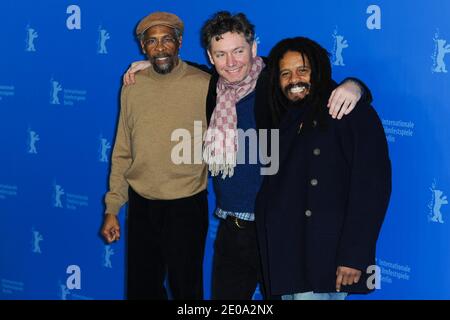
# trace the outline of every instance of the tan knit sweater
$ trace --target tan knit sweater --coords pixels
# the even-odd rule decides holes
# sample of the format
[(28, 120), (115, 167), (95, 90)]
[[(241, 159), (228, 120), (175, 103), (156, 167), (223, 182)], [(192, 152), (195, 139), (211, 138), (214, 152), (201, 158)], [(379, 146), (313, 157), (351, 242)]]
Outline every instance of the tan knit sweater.
[[(191, 196), (205, 189), (207, 184), (207, 169), (203, 162), (194, 165), (194, 150), (201, 150), (201, 135), (206, 129), (206, 98), (210, 75), (186, 64), (180, 60), (178, 64), (169, 74), (163, 75), (156, 73), (151, 67), (136, 74), (136, 84), (122, 88), (121, 97), (121, 108), (112, 159), (110, 178), (110, 189), (105, 198), (106, 208), (105, 213), (117, 214), (124, 203), (128, 202), (128, 187), (130, 186), (143, 197), (149, 199), (176, 199)], [(172, 162), (171, 155), (173, 147), (178, 145), (181, 141), (171, 141), (171, 136), (174, 130), (181, 128), (189, 131), (191, 139), (191, 154), (192, 164), (176, 164)], [(197, 137), (194, 137), (194, 121), (201, 121), (201, 129), (197, 126)]]

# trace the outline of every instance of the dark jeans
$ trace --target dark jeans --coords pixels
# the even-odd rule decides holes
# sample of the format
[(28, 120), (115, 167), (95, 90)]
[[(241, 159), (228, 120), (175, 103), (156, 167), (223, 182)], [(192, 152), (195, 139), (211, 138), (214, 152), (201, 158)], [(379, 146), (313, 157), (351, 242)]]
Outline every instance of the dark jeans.
[(173, 299), (203, 299), (203, 257), (208, 225), (208, 207), (206, 190), (190, 197), (173, 200), (149, 200), (142, 197), (130, 188), (129, 193), (127, 268), (127, 299), (151, 299), (166, 300), (168, 296), (164, 284), (166, 277), (168, 282)]
[[(258, 283), (262, 283), (259, 251), (257, 243), (256, 230), (255, 222), (243, 222), (236, 224), (230, 216), (226, 220), (220, 219), (220, 222), (215, 242), (213, 269), (212, 299), (217, 300), (251, 300)], [(263, 286), (260, 287), (263, 294)]]

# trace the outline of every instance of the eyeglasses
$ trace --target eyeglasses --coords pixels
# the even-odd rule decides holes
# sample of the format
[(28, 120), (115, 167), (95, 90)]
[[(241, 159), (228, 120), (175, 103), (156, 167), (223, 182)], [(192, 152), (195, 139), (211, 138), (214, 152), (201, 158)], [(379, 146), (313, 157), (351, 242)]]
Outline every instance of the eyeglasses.
[(169, 47), (174, 45), (177, 41), (174, 37), (169, 36), (165, 36), (158, 40), (157, 38), (150, 38), (143, 41), (144, 46), (153, 47), (157, 47), (160, 43), (165, 47)]

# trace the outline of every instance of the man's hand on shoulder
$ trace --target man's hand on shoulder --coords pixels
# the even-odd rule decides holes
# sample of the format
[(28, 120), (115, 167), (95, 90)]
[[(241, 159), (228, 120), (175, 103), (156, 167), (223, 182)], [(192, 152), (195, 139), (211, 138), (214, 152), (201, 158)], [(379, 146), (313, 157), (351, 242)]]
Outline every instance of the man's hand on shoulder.
[(135, 74), (139, 71), (149, 68), (152, 64), (147, 60), (143, 60), (139, 61), (133, 62), (126, 72), (123, 77), (123, 84), (126, 86), (130, 85), (135, 84)]
[(329, 114), (334, 118), (341, 119), (344, 115), (348, 115), (353, 110), (360, 99), (361, 99), (362, 93), (361, 87), (355, 82), (351, 80), (347, 80), (342, 84), (340, 85), (332, 92), (328, 102)]

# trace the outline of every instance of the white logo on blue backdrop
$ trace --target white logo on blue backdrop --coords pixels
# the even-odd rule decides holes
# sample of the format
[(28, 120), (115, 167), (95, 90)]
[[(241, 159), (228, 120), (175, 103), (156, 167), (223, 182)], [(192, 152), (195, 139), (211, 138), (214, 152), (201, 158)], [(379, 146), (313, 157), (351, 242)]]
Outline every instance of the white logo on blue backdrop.
[(103, 255), (103, 266), (106, 268), (112, 268), (111, 257), (113, 254), (114, 256), (114, 251), (111, 247), (110, 245), (107, 245), (103, 248), (105, 249)]
[(40, 140), (40, 138), (38, 134), (34, 131), (30, 129), (28, 131), (29, 134), (28, 139), (28, 153), (33, 154), (37, 154), (36, 143), (36, 142)]
[[(62, 105), (72, 106), (77, 103), (86, 101), (87, 91), (83, 89), (73, 89), (63, 88), (60, 82), (51, 77), (50, 82), (50, 104), (57, 105), (64, 104)], [(61, 102), (60, 98), (60, 94), (63, 90), (63, 97)]]
[(32, 231), (32, 252), (35, 253), (41, 253), (40, 242), (44, 240), (44, 239), (41, 233), (33, 228)]
[(54, 191), (53, 195), (54, 201), (54, 207), (59, 208), (63, 208), (62, 201), (61, 197), (65, 194), (64, 189), (60, 186), (62, 185), (55, 184), (54, 187)]
[(108, 162), (108, 157), (107, 152), (110, 148), (111, 150), (111, 145), (108, 141), (107, 139), (100, 137), (100, 141), (99, 156), (99, 161), (102, 162)]
[(67, 298), (70, 293), (70, 291), (65, 284), (61, 284), (60, 282), (59, 286), (60, 290), (60, 294), (59, 295), (62, 301), (63, 300), (68, 300)]
[(55, 105), (58, 104), (59, 106), (60, 102), (59, 97), (59, 93), (63, 90), (61, 84), (57, 81), (52, 78), (51, 78), (50, 82), (51, 84), (50, 99), (50, 103)]
[(35, 52), (36, 50), (34, 43), (34, 41), (38, 36), (38, 34), (36, 30), (27, 25), (26, 30), (27, 34), (26, 35), (26, 41), (25, 39), (26, 46), (25, 50), (29, 52)]
[(89, 207), (89, 197), (85, 195), (77, 194), (64, 190), (62, 186), (54, 182), (53, 184), (52, 199), (52, 206), (56, 208), (63, 208), (71, 210), (77, 210), (83, 207)]
[(10, 185), (0, 184), (0, 199), (5, 199), (9, 196), (10, 197), (16, 197), (17, 195), (18, 190), (18, 186), (14, 185)]
[(24, 292), (24, 286), (25, 286), (24, 282), (11, 280), (1, 278), (1, 290), (0, 292), (4, 294), (9, 294), (20, 293)]
[(332, 64), (336, 66), (345, 66), (343, 56), (343, 50), (349, 46), (347, 40), (343, 38), (345, 37), (343, 36), (338, 34), (337, 28), (336, 28), (333, 33), (334, 43), (332, 53), (333, 57), (332, 58)]
[(110, 34), (107, 32), (108, 31), (100, 26), (98, 32), (99, 30), (98, 48), (97, 53), (102, 54), (107, 54), (106, 41), (110, 39)]
[(69, 274), (68, 279), (67, 277), (66, 284), (67, 288), (71, 290), (75, 289), (80, 290), (81, 288), (81, 268), (77, 265), (69, 265), (66, 270), (66, 273)]
[(446, 66), (444, 59), (446, 54), (450, 52), (450, 44), (445, 44), (448, 42), (440, 37), (439, 34), (439, 30), (437, 30), (434, 36), (433, 40), (435, 44), (433, 55), (431, 57), (433, 61), (432, 72), (439, 73), (447, 73)]
[(13, 97), (15, 94), (15, 87), (12, 85), (0, 85), (0, 101), (3, 100), (3, 97)]
[(66, 13), (71, 15), (67, 18), (66, 23), (66, 27), (70, 30), (81, 30), (81, 8), (77, 5), (71, 5), (67, 7)]
[(369, 30), (380, 30), (381, 28), (381, 8), (377, 5), (369, 5), (366, 11), (367, 14), (371, 14), (367, 19), (366, 21), (366, 25)]
[(443, 223), (442, 214), (441, 209), (443, 205), (447, 205), (448, 203), (447, 197), (442, 190), (437, 189), (436, 187), (436, 183), (437, 182), (433, 181), (430, 191), (432, 192), (432, 197), (430, 202), (428, 206), (429, 210), (429, 222)]

